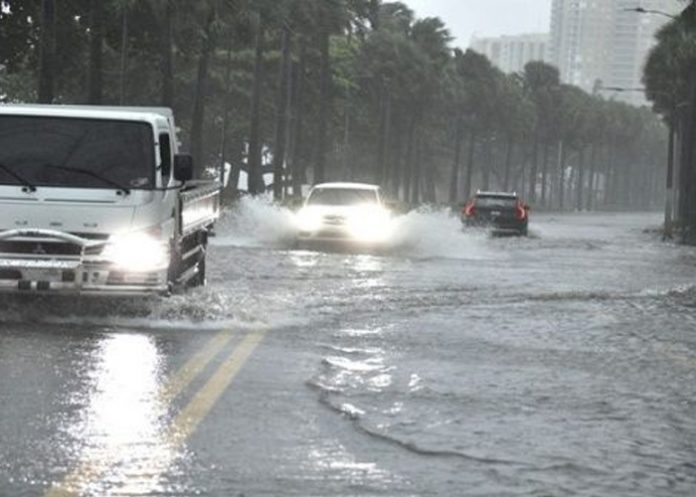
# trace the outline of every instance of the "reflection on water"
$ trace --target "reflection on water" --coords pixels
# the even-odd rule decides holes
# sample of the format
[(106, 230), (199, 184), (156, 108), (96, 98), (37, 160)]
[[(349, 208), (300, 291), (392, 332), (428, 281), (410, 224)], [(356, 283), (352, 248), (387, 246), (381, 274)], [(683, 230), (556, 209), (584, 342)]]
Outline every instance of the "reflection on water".
[(160, 477), (172, 464), (176, 456), (176, 448), (166, 438), (167, 405), (163, 402), (161, 381), (162, 373), (162, 360), (153, 338), (141, 335), (113, 335), (104, 340), (97, 351), (98, 363), (91, 373), (93, 389), (80, 425), (75, 425), (72, 430), (79, 430), (79, 438), (85, 441), (80, 465), (67, 479), (66, 486), (99, 496), (108, 488), (110, 492), (129, 494), (144, 494), (162, 491)]
[(297, 251), (290, 254), (290, 259), (295, 266), (299, 268), (308, 268), (315, 267), (318, 265), (321, 254), (317, 252), (301, 251)]

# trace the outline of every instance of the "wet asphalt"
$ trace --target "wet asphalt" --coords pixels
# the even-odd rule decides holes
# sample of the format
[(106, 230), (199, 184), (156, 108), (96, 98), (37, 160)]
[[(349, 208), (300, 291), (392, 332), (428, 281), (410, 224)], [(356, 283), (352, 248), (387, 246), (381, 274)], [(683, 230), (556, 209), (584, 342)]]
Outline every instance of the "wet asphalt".
[[(236, 243), (233, 232), (212, 247), (210, 287), (167, 301), (112, 302), (68, 298), (2, 299), (0, 323), (0, 497), (8, 496), (445, 496), (696, 496), (696, 254), (691, 249), (663, 243), (648, 229), (659, 222), (657, 215), (605, 215), (539, 216), (530, 239), (498, 239), (460, 233), (456, 224), (439, 217), (427, 222), (441, 238), (433, 243), (415, 243), (392, 254), (371, 255), (298, 251), (277, 243)], [(413, 219), (414, 231), (423, 230), (423, 219)]]

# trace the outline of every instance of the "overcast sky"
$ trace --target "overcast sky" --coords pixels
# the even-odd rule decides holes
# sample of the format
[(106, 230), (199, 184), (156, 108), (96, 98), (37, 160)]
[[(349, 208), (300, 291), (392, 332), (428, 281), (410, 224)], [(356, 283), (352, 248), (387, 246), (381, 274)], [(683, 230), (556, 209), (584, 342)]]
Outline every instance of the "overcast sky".
[(456, 38), (454, 45), (464, 48), (468, 47), (472, 35), (483, 36), (494, 36), (506, 34), (518, 34), (534, 32), (548, 32), (550, 25), (551, 0), (401, 0), (416, 12), (417, 18), (439, 16), (450, 30), (451, 34)]

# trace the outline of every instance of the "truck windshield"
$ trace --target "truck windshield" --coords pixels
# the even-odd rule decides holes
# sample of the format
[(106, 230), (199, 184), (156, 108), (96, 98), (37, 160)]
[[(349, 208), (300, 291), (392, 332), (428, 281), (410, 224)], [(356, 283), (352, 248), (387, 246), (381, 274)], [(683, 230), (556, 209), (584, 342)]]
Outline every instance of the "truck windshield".
[(41, 116), (0, 116), (0, 162), (4, 167), (0, 169), (0, 184), (22, 184), (19, 178), (34, 186), (45, 186), (87, 188), (113, 188), (118, 185), (132, 189), (146, 189), (154, 187), (154, 141), (151, 127), (147, 123), (71, 118), (57, 118)]

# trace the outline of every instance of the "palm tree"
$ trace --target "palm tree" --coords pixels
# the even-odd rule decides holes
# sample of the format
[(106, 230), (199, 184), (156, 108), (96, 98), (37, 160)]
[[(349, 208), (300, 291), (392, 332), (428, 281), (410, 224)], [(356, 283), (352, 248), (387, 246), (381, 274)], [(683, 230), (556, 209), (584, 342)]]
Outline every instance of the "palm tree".
[(553, 128), (554, 114), (556, 110), (557, 96), (560, 86), (560, 77), (558, 69), (546, 63), (538, 61), (528, 63), (525, 67), (522, 75), (526, 92), (536, 108), (536, 118), (533, 130), (533, 153), (528, 198), (531, 203), (536, 201), (538, 174), (538, 150), (540, 145), (544, 147), (543, 154), (542, 179), (542, 198), (545, 202), (546, 177), (548, 165), (548, 143)]

